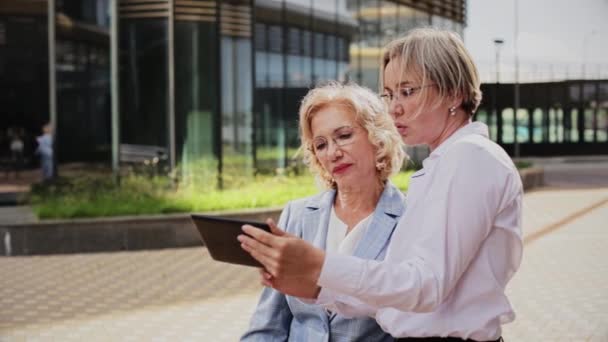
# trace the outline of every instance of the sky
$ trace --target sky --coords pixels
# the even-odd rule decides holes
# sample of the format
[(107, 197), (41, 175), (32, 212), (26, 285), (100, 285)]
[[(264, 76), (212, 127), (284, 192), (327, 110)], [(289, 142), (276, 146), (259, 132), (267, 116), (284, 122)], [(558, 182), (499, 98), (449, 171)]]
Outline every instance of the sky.
[(484, 82), (496, 82), (496, 48), (493, 39), (500, 38), (505, 40), (500, 49), (500, 82), (512, 82), (515, 74), (515, 51), (514, 46), (515, 26), (514, 3), (517, 1), (519, 30), (517, 45), (519, 60), (519, 81), (524, 82), (581, 78), (584, 72), (586, 78), (608, 78), (608, 0), (467, 0), (467, 25), (464, 31), (465, 44), (473, 56)]

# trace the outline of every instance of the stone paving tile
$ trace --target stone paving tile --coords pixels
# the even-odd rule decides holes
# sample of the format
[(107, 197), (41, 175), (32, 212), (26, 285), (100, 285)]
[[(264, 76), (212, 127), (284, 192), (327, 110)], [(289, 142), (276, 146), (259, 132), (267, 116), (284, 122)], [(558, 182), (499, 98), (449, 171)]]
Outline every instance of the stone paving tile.
[[(204, 248), (153, 251), (23, 257), (0, 257), (0, 341), (164, 341), (169, 340), (190, 341), (236, 341), (245, 329), (261, 289), (255, 269), (213, 262)], [(605, 230), (608, 219), (607, 204), (526, 245), (522, 268), (511, 284), (509, 292), (518, 315), (517, 321), (505, 327), (505, 337), (510, 341), (608, 341), (608, 234)], [(524, 196), (524, 229), (527, 235), (607, 198), (608, 189), (590, 190), (544, 191), (532, 192)]]
[(508, 292), (517, 313), (517, 319), (511, 324), (505, 326), (504, 338), (509, 341), (608, 341), (608, 205), (603, 206), (525, 246), (523, 265), (510, 284)]
[(583, 210), (603, 201), (608, 200), (608, 188), (598, 188), (596, 189), (581, 189), (551, 190), (543, 189), (526, 193), (524, 197), (523, 206), (524, 213), (523, 218), (523, 228), (524, 237), (546, 227), (551, 224), (562, 220), (572, 214)]
[(140, 341), (159, 338), (163, 340), (172, 339), (170, 335), (177, 335), (180, 339), (199, 336), (213, 337), (219, 341), (223, 335), (229, 334), (226, 340), (234, 340), (236, 335), (245, 329), (260, 290), (255, 269), (213, 262), (204, 248), (192, 248), (156, 251), (24, 257), (0, 257), (0, 274), (9, 276), (0, 278), (0, 340), (25, 340), (40, 338), (44, 340), (80, 340), (85, 339), (112, 340), (122, 340), (125, 335)]

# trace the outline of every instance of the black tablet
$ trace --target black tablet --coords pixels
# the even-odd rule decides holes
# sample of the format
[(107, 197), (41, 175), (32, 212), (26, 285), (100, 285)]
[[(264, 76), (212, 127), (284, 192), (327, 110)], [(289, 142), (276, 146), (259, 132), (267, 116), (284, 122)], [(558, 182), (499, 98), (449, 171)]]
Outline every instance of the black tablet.
[(259, 267), (264, 267), (258, 262), (251, 255), (241, 248), (240, 243), (237, 239), (237, 235), (244, 234), (241, 226), (248, 224), (270, 232), (270, 228), (266, 223), (234, 219), (215, 216), (197, 215), (191, 215), (204, 244), (207, 248), (211, 256), (214, 260), (241, 265)]

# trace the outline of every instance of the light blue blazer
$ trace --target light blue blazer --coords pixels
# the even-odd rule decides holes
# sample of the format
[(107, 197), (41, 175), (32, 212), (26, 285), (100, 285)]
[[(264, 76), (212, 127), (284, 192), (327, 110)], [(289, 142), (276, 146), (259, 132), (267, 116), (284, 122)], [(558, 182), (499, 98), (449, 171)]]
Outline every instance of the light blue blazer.
[[(261, 297), (251, 320), (249, 330), (242, 336), (241, 341), (254, 342), (290, 341), (297, 342), (320, 342), (324, 341), (345, 342), (363, 341), (367, 342), (382, 341), (393, 341), (392, 337), (383, 331), (372, 317), (348, 319), (334, 313), (327, 312), (321, 306), (306, 304), (294, 297), (285, 295), (271, 288), (264, 288)], [(288, 232), (312, 243), (317, 247), (325, 249), (330, 214), (336, 191), (328, 190), (320, 194), (288, 203), (280, 216), (279, 226)], [(355, 248), (354, 255), (362, 258), (380, 260), (384, 258), (391, 235), (405, 209), (404, 194), (388, 181), (377, 205), (368, 229)]]

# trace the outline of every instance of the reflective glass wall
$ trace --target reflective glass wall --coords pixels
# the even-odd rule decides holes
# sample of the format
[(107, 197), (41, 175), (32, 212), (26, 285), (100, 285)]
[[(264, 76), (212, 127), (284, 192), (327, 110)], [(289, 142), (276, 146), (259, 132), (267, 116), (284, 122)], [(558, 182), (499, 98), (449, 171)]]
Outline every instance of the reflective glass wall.
[(108, 161), (111, 152), (110, 143), (111, 135), (110, 116), (111, 110), (109, 53), (110, 49), (109, 22), (109, 0), (86, 0), (80, 1), (56, 0), (55, 50), (56, 104), (57, 117), (56, 130), (56, 150), (59, 163), (79, 161)]
[(572, 81), (520, 84), (520, 106), (515, 117), (512, 105), (514, 85), (510, 84), (482, 84), (484, 98), (476, 115), (476, 120), (487, 123), (490, 128), (491, 137), (505, 148), (509, 152), (513, 152), (516, 141), (521, 155), (532, 156), (552, 155), (601, 154), (608, 150), (608, 82), (600, 80), (588, 80), (584, 81)]
[[(25, 117), (32, 136), (40, 134), (40, 127), (49, 120), (48, 46), (54, 47), (56, 62), (57, 138), (60, 158), (64, 161), (85, 161), (98, 160), (109, 163), (111, 156), (111, 85), (118, 86), (120, 145), (154, 146), (165, 150), (170, 157), (169, 169), (175, 168), (182, 179), (220, 180), (222, 176), (283, 172), (295, 163), (293, 158), (298, 147), (298, 109), (301, 99), (311, 87), (328, 80), (355, 81), (372, 88), (377, 89), (380, 48), (389, 40), (413, 27), (436, 23), (458, 29), (464, 20), (438, 18), (445, 4), (425, 5), (395, 1), (307, 0), (187, 0), (116, 0), (118, 14), (113, 18), (111, 11), (112, 0), (56, 0), (55, 39), (48, 45), (47, 4), (44, 0), (34, 1), (36, 8), (23, 8), (19, 0), (5, 0), (0, 6), (0, 86), (4, 90), (0, 99), (10, 120), (3, 120), (4, 129)], [(115, 19), (118, 23), (117, 37), (118, 79), (110, 80), (111, 24)], [(23, 93), (36, 97), (36, 101), (19, 102)]]
[(215, 143), (219, 136), (216, 132), (218, 120), (218, 74), (217, 70), (218, 56), (209, 48), (217, 45), (217, 27), (215, 21), (215, 3), (210, 3), (207, 8), (212, 14), (204, 17), (195, 17), (190, 20), (185, 16), (190, 14), (185, 14), (177, 16), (175, 24), (175, 116), (176, 142), (179, 165), (182, 179), (209, 181), (217, 178), (218, 160), (216, 156)]
[(253, 175), (254, 165), (253, 151), (254, 147), (253, 138), (253, 65), (252, 20), (251, 16), (252, 10), (251, 1), (226, 1), (221, 4), (220, 20), (221, 34), (220, 46), (221, 58), (221, 73), (220, 77), (221, 89), (221, 137), (222, 179), (229, 181), (238, 177), (243, 178)]
[(37, 146), (36, 137), (41, 134), (41, 128), (49, 119), (48, 25), (46, 3), (24, 4), (17, 0), (0, 2), (0, 106), (1, 110), (0, 121), (0, 159), (7, 160), (11, 158), (9, 146), (14, 135), (19, 135), (24, 144), (25, 166), (36, 167), (38, 158), (34, 153)]
[[(375, 90), (379, 88), (379, 66), (381, 62), (382, 49), (387, 43), (396, 38), (404, 35), (410, 30), (417, 27), (425, 27), (429, 26), (452, 30), (462, 35), (464, 24), (464, 14), (461, 10), (465, 7), (462, 1), (446, 1), (434, 6), (428, 6), (422, 2), (405, 4), (398, 1), (378, 0), (347, 0), (348, 10), (357, 21), (357, 27), (350, 46), (350, 78), (358, 83)], [(438, 14), (444, 9), (451, 9), (443, 13), (451, 13), (450, 18)]]
[(346, 1), (308, 1), (277, 1), (256, 3), (254, 46), (255, 52), (255, 161), (256, 173), (283, 172), (295, 163), (295, 156), (300, 143), (298, 135), (298, 111), (301, 100), (308, 90), (315, 85), (332, 80), (347, 81), (349, 55), (348, 50), (349, 42), (356, 24), (346, 9)]
[(174, 62), (175, 82), (175, 139), (177, 160), (176, 161), (182, 180), (190, 180), (199, 183), (207, 181), (213, 184), (218, 174), (218, 161), (219, 151), (216, 143), (220, 137), (218, 130), (220, 119), (218, 113), (221, 104), (219, 103), (220, 93), (218, 87), (220, 76), (218, 68), (218, 47), (219, 43), (217, 21), (218, 15), (216, 1), (199, 1), (188, 6), (178, 5), (175, 10)]

